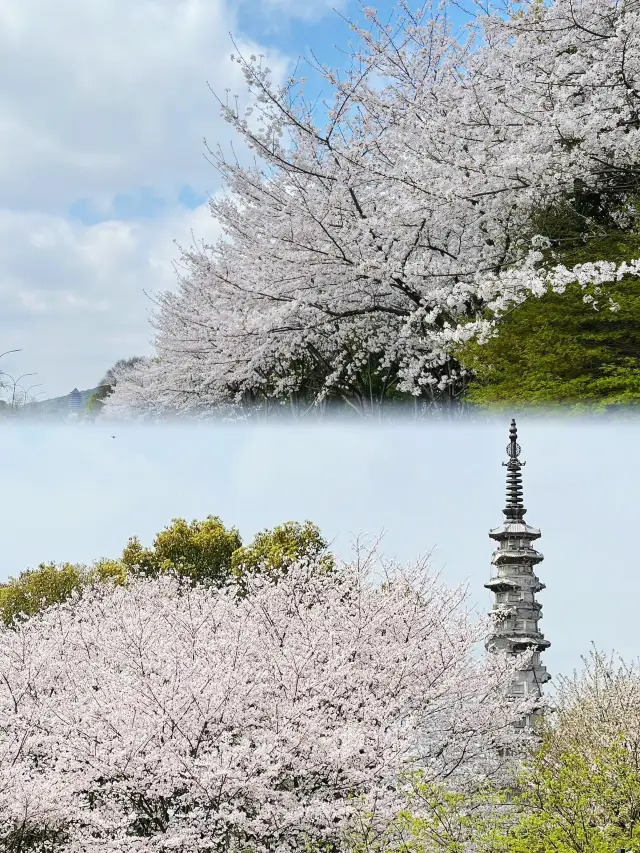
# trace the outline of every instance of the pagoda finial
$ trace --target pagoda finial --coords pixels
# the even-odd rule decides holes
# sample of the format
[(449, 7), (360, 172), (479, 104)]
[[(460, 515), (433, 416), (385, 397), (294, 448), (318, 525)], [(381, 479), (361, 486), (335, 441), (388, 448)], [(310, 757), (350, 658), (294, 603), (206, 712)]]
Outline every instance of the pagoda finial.
[(502, 463), (507, 469), (506, 500), (506, 506), (502, 513), (510, 520), (521, 520), (526, 511), (523, 505), (523, 493), (521, 469), (526, 463), (520, 461), (519, 457), (521, 450), (520, 446), (517, 442), (517, 429), (515, 419), (512, 419), (509, 431), (509, 444), (506, 449), (509, 460)]
[(515, 419), (512, 419), (509, 431), (510, 444), (507, 448), (507, 453), (511, 459), (519, 456), (521, 448), (517, 443), (517, 428)]

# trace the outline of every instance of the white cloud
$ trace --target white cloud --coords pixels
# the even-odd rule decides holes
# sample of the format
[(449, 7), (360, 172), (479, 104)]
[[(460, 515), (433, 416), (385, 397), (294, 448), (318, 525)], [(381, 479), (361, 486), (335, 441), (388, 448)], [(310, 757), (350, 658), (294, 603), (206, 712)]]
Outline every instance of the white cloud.
[(103, 373), (117, 358), (148, 353), (151, 330), (148, 320), (153, 304), (144, 292), (153, 293), (175, 286), (175, 276), (172, 263), (179, 255), (174, 239), (184, 246), (191, 245), (191, 231), (210, 242), (216, 239), (216, 226), (206, 204), (194, 210), (176, 207), (157, 219), (125, 222), (108, 221), (89, 226), (44, 213), (16, 212), (0, 213), (0, 298), (3, 308), (2, 350), (21, 348), (22, 352), (4, 358), (0, 364), (9, 373), (37, 372), (46, 397), (69, 392), (73, 386), (87, 388), (96, 385)]
[[(223, 0), (58, 0), (5, 0), (0, 6), (0, 71), (2, 107), (0, 122), (0, 178), (3, 207), (34, 207), (51, 211), (84, 196), (105, 203), (116, 193), (147, 185), (166, 195), (174, 193), (182, 183), (214, 185), (217, 176), (203, 158), (202, 137), (227, 140), (230, 136), (207, 84), (223, 96), (227, 87), (242, 93), (245, 85), (238, 67), (229, 61), (232, 48), (228, 32), (238, 30), (232, 4)], [(251, 54), (260, 47), (240, 38), (240, 46)], [(275, 55), (270, 64), (281, 69), (282, 59)]]
[[(148, 351), (150, 302), (143, 294), (174, 286), (175, 277), (171, 262), (179, 254), (172, 240), (190, 245), (192, 227), (197, 237), (214, 240), (214, 225), (206, 206), (188, 211), (176, 202), (183, 185), (212, 194), (219, 188), (218, 176), (204, 156), (203, 136), (212, 145), (229, 142), (230, 132), (207, 85), (220, 94), (245, 91), (239, 66), (231, 62), (230, 30), (245, 53), (266, 52), (276, 77), (283, 75), (286, 59), (238, 35), (237, 0), (22, 0), (0, 0), (0, 352), (21, 347), (22, 353), (2, 358), (0, 367), (13, 374), (37, 371), (47, 397), (68, 392), (72, 386), (91, 387), (117, 358)], [(117, 195), (134, 196), (144, 187), (164, 204), (153, 218), (118, 220)], [(69, 219), (67, 211), (82, 201), (102, 221), (92, 225)]]

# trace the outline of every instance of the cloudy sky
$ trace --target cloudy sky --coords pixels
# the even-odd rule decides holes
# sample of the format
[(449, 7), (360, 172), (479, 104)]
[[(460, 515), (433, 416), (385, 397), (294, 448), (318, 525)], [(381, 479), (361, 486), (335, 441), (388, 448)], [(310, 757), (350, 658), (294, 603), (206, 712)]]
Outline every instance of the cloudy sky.
[[(321, 427), (112, 428), (92, 426), (4, 428), (0, 508), (2, 523), (1, 581), (45, 560), (90, 562), (99, 557), (118, 555), (133, 533), (146, 544), (175, 517), (200, 520), (213, 513), (239, 529), (245, 542), (260, 530), (289, 520), (316, 521), (339, 555), (347, 558), (355, 535), (385, 533), (380, 549), (386, 556), (408, 561), (435, 548), (433, 566), (451, 584), (469, 580), (472, 600), (482, 612), (490, 606), (490, 594), (482, 587), (489, 577), (492, 544), (486, 532), (503, 521), (507, 418), (485, 423), (417, 424), (379, 427), (325, 425)], [(640, 580), (635, 536), (640, 502), (640, 459), (637, 424), (519, 419), (519, 423), (527, 520), (543, 532), (538, 548), (546, 557), (537, 572), (548, 587), (539, 596), (544, 608), (541, 628), (553, 645), (545, 657), (550, 673), (571, 672), (594, 641), (603, 652), (615, 649), (629, 659), (638, 657), (638, 607)]]
[[(233, 50), (230, 33), (244, 53), (264, 53), (278, 78), (299, 55), (314, 51), (323, 59), (339, 66), (349, 33), (339, 15), (359, 14), (357, 0), (73, 0), (1, 0), (0, 15), (0, 352), (21, 349), (0, 359), (0, 368), (15, 377), (30, 372), (42, 399), (94, 386), (116, 359), (150, 352), (149, 294), (175, 286), (172, 261), (180, 255), (173, 241), (190, 246), (192, 230), (198, 239), (213, 241), (217, 231), (205, 203), (219, 188), (216, 173), (205, 158), (205, 144), (228, 146), (232, 138), (208, 86), (224, 98), (225, 90), (242, 94), (244, 82), (230, 57)], [(383, 12), (392, 8), (392, 0), (381, 0), (376, 5)]]

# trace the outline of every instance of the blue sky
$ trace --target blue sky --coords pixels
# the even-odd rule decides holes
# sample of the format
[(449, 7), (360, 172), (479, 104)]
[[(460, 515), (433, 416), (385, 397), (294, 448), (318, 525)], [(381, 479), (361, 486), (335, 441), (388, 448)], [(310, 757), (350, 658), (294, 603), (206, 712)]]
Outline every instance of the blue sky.
[[(146, 545), (175, 517), (202, 519), (209, 514), (219, 515), (227, 525), (238, 527), (246, 542), (259, 530), (290, 520), (314, 520), (341, 556), (348, 557), (354, 535), (385, 533), (381, 547), (384, 555), (408, 561), (437, 547), (432, 564), (451, 585), (469, 579), (473, 601), (484, 612), (491, 600), (483, 585), (490, 576), (492, 543), (486, 532), (501, 523), (505, 492), (505, 454), (509, 417), (485, 423), (397, 424), (393, 426), (252, 427), (74, 427), (5, 429), (0, 515), (3, 526), (2, 580), (46, 560), (86, 562), (120, 553), (129, 536), (136, 533)], [(546, 556), (537, 573), (548, 587), (539, 596), (544, 608), (541, 626), (552, 645), (545, 657), (550, 673), (571, 672), (594, 641), (603, 652), (615, 649), (629, 659), (638, 657), (637, 602), (640, 597), (640, 575), (635, 545), (640, 489), (640, 460), (637, 423), (521, 418), (519, 424), (527, 521), (543, 531), (537, 548)]]
[[(232, 137), (209, 90), (243, 93), (245, 82), (231, 60), (230, 32), (244, 53), (265, 53), (276, 78), (282, 78), (300, 54), (316, 53), (321, 60), (340, 66), (350, 33), (339, 15), (359, 15), (360, 6), (355, 0), (124, 0), (68, 0), (55, 4), (47, 0), (5, 0), (0, 6), (0, 349), (22, 351), (1, 358), (0, 368), (11, 375), (36, 372), (42, 399), (67, 393), (74, 387), (91, 388), (118, 358), (149, 353), (152, 331), (148, 323), (152, 304), (146, 295), (176, 286), (172, 262), (180, 256), (174, 241), (189, 247), (192, 235), (212, 243), (219, 234), (207, 208), (208, 197), (220, 189), (216, 173), (205, 158), (204, 137), (210, 146), (230, 144)], [(383, 16), (392, 12), (391, 0), (380, 0), (378, 7)]]

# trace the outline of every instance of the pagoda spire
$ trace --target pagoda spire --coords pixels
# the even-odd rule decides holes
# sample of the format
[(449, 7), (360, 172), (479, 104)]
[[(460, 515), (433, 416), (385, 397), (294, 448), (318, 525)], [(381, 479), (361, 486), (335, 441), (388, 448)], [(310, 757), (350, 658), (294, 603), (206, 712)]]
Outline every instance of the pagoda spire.
[[(495, 595), (492, 612), (493, 628), (487, 642), (487, 648), (492, 651), (505, 651), (509, 654), (516, 655), (526, 651), (531, 651), (531, 659), (523, 669), (517, 672), (508, 692), (514, 699), (542, 696), (542, 686), (551, 678), (540, 659), (541, 653), (551, 645), (539, 629), (541, 606), (535, 595), (546, 587), (535, 574), (534, 567), (545, 558), (533, 548), (532, 542), (540, 537), (540, 531), (524, 522), (525, 510), (523, 501), (522, 469), (526, 463), (521, 462), (516, 423), (512, 419), (509, 431), (509, 443), (506, 449), (509, 461), (501, 463), (506, 467), (506, 503), (503, 513), (505, 517), (503, 524), (489, 532), (489, 536), (499, 544), (492, 557), (492, 578), (484, 585)], [(520, 725), (532, 725), (530, 715)]]
[(526, 512), (523, 505), (522, 467), (527, 464), (519, 460), (521, 449), (517, 441), (517, 432), (516, 421), (512, 419), (509, 432), (509, 444), (506, 449), (509, 457), (508, 462), (502, 462), (503, 466), (507, 466), (506, 506), (503, 512), (509, 520), (521, 520)]

